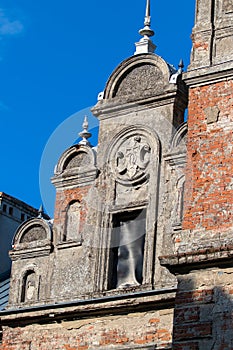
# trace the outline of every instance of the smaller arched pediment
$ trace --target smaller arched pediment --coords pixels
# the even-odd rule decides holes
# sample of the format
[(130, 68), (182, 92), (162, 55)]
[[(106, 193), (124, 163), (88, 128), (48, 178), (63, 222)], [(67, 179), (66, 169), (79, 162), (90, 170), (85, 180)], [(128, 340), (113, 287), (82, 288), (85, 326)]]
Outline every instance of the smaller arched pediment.
[(13, 240), (13, 249), (23, 249), (25, 248), (49, 244), (52, 240), (52, 231), (51, 224), (46, 220), (42, 218), (33, 218), (23, 223), (17, 230)]
[(91, 148), (89, 146), (79, 145), (75, 145), (66, 150), (61, 156), (55, 169), (55, 176), (58, 175), (65, 173), (83, 173), (95, 167), (96, 159), (95, 151)]
[(124, 98), (132, 100), (149, 97), (162, 94), (167, 86), (169, 85), (169, 81), (171, 74), (171, 68), (161, 57), (154, 54), (143, 54), (139, 55), (136, 55), (129, 58), (120, 64), (112, 74), (107, 83), (104, 95), (104, 99), (117, 98)]
[(175, 133), (172, 139), (171, 146), (172, 149), (174, 149), (178, 147), (181, 148), (185, 148), (186, 146), (187, 130), (188, 132), (187, 122), (186, 122), (182, 124)]

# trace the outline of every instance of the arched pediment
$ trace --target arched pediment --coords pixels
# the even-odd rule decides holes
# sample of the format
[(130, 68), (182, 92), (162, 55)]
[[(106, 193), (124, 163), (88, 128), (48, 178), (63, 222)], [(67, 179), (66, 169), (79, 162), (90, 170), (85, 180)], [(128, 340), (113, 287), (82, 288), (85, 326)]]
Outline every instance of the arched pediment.
[(129, 58), (120, 64), (112, 74), (107, 83), (104, 95), (104, 99), (117, 98), (124, 98), (132, 100), (154, 96), (163, 93), (165, 88), (169, 83), (170, 76), (172, 72), (170, 67), (161, 57), (154, 54), (144, 54), (138, 55)]
[(45, 220), (42, 218), (33, 218), (23, 223), (17, 230), (13, 240), (13, 248), (15, 249), (19, 248), (20, 249), (24, 247), (40, 244), (44, 244), (48, 243), (52, 241), (52, 232), (50, 224)]
[(66, 150), (61, 156), (55, 169), (55, 176), (64, 173), (82, 173), (86, 171), (86, 170), (93, 169), (93, 167), (95, 167), (96, 160), (95, 153), (92, 148), (88, 146), (80, 145), (75, 145)]

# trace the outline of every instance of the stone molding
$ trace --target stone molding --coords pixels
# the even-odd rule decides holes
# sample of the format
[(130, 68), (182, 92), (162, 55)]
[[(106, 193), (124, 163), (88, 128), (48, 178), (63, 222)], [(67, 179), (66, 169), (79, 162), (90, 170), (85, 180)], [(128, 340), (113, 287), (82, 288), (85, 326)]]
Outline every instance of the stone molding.
[(199, 86), (207, 85), (212, 84), (226, 80), (228, 80), (233, 79), (233, 61), (229, 61), (229, 62), (224, 63), (217, 65), (216, 65), (209, 67), (204, 67), (197, 69), (192, 69), (185, 73), (183, 77), (186, 84), (191, 88)]
[(43, 256), (47, 256), (51, 253), (52, 247), (51, 243), (49, 242), (46, 244), (42, 245), (33, 248), (14, 251), (13, 250), (9, 252), (9, 255), (12, 261), (14, 261), (20, 259), (27, 259)]
[[(9, 254), (12, 260), (16, 260), (20, 258), (29, 258), (37, 256), (42, 256), (47, 255), (50, 253), (52, 245), (52, 228), (50, 223), (46, 220), (42, 218), (34, 218), (25, 222), (20, 226), (16, 232), (15, 236), (12, 243), (12, 250)], [(25, 235), (30, 235), (31, 231), (33, 235), (33, 229), (37, 228), (37, 230), (40, 226), (42, 230), (47, 235), (41, 239), (38, 237), (32, 237), (27, 241), (21, 241)]]
[(104, 295), (95, 297), (88, 299), (79, 300), (75, 300), (71, 302), (63, 302), (55, 304), (51, 304), (37, 305), (10, 309), (0, 312), (1, 321), (8, 326), (21, 323), (26, 324), (31, 324), (40, 321), (55, 322), (65, 318), (68, 319), (79, 319), (83, 317), (94, 317), (112, 314), (120, 314), (132, 311), (132, 312), (150, 310), (161, 308), (173, 308), (175, 302), (176, 290), (175, 286), (170, 288), (123, 294), (113, 295), (108, 296)]
[(80, 240), (78, 241), (66, 241), (57, 243), (56, 248), (60, 250), (63, 249), (71, 248), (79, 246), (82, 246), (82, 241)]
[[(96, 166), (96, 153), (91, 147), (83, 145), (74, 145), (65, 151), (60, 158), (55, 169), (54, 175), (51, 180), (51, 181), (58, 190), (75, 188), (79, 186), (84, 186), (88, 185), (93, 182), (96, 178), (98, 172)], [(80, 156), (80, 159), (74, 160)], [(72, 161), (73, 165), (69, 165)]]
[(222, 246), (202, 249), (196, 251), (192, 251), (170, 255), (164, 256), (160, 256), (159, 258), (161, 265), (167, 267), (171, 272), (176, 273), (180, 273), (189, 271), (193, 269), (201, 269), (204, 267), (206, 268), (214, 266), (230, 265), (233, 266), (233, 245)]
[(140, 66), (148, 65), (148, 64), (154, 67), (162, 73), (162, 77), (158, 80), (163, 81), (163, 85), (169, 84), (169, 81), (171, 73), (174, 73), (175, 70), (172, 72), (169, 66), (161, 57), (154, 54), (139, 54), (141, 55), (132, 56), (121, 63), (114, 71), (107, 82), (105, 91), (104, 95), (104, 99), (114, 98), (115, 97), (119, 87), (122, 82), (127, 76), (131, 72), (136, 68)]
[(174, 104), (178, 97), (185, 107), (187, 104), (187, 92), (177, 87), (177, 85), (170, 84), (169, 89), (162, 94), (156, 96), (145, 98), (135, 101), (120, 101), (116, 99), (106, 100), (102, 100), (97, 103), (91, 110), (92, 112), (100, 121), (105, 119), (114, 118), (119, 116), (123, 116), (127, 113), (148, 109), (152, 109), (163, 106)]
[(94, 170), (85, 171), (84, 173), (76, 174), (69, 173), (68, 175), (62, 174), (58, 176), (54, 176), (51, 180), (58, 192), (63, 190), (66, 189), (71, 189), (83, 186), (87, 186), (94, 182), (98, 174), (98, 170), (96, 169), (92, 169)]

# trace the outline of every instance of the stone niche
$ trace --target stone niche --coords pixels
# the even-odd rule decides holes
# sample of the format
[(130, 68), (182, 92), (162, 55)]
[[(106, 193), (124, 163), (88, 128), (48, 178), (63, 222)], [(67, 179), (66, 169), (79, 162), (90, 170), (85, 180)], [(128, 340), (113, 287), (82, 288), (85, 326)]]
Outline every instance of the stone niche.
[(10, 289), (9, 308), (30, 304), (30, 305), (40, 303), (48, 297), (48, 290), (49, 286), (48, 281), (49, 259), (53, 246), (53, 241), (52, 226), (51, 222), (42, 218), (33, 218), (23, 223), (18, 229), (13, 240), (12, 250), (10, 252), (10, 256), (12, 260), (11, 284)]
[(19, 243), (28, 243), (36, 241), (38, 241), (46, 239), (47, 236), (45, 228), (39, 224), (35, 224), (35, 225), (26, 229), (21, 238)]

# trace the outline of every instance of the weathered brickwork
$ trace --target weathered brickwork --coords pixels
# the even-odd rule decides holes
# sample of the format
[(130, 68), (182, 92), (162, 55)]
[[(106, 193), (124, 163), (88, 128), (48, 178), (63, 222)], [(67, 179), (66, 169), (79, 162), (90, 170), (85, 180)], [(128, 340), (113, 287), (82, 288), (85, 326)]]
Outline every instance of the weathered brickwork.
[(210, 349), (221, 350), (232, 349), (233, 345), (232, 327), (233, 319), (232, 313), (233, 309), (233, 299), (232, 268), (226, 269), (214, 269), (194, 271), (184, 276), (179, 276), (179, 281), (174, 318), (173, 348), (176, 350), (199, 349)]
[(183, 225), (183, 229), (213, 229), (226, 228), (232, 226), (233, 202), (233, 161), (232, 163), (233, 151), (232, 141), (233, 137), (233, 81), (224, 81), (218, 83), (194, 88), (190, 90), (190, 98), (188, 122), (188, 135), (187, 150), (188, 152), (187, 163), (185, 206)]
[(147, 345), (158, 344), (158, 348), (170, 348), (172, 338), (171, 334), (172, 326), (173, 310), (163, 310), (165, 311), (134, 313), (125, 315), (102, 317), (90, 319), (81, 319), (74, 321), (63, 321), (57, 323), (42, 325), (29, 325), (21, 328), (19, 327), (11, 328), (6, 327), (4, 330), (4, 338), (0, 350), (49, 350), (47, 349), (59, 350), (109, 349), (110, 346), (128, 346), (133, 349), (140, 345)]
[(84, 224), (85, 224), (87, 213), (87, 207), (85, 199), (87, 197), (90, 186), (82, 186), (84, 187), (80, 187), (69, 189), (64, 189), (61, 191), (57, 191), (56, 196), (55, 208), (54, 217), (54, 226), (56, 230), (57, 225), (60, 229), (58, 230), (64, 230), (66, 219), (67, 209), (70, 203), (74, 201), (78, 201), (81, 205), (80, 214), (80, 226), (79, 228), (81, 232), (82, 232)]

